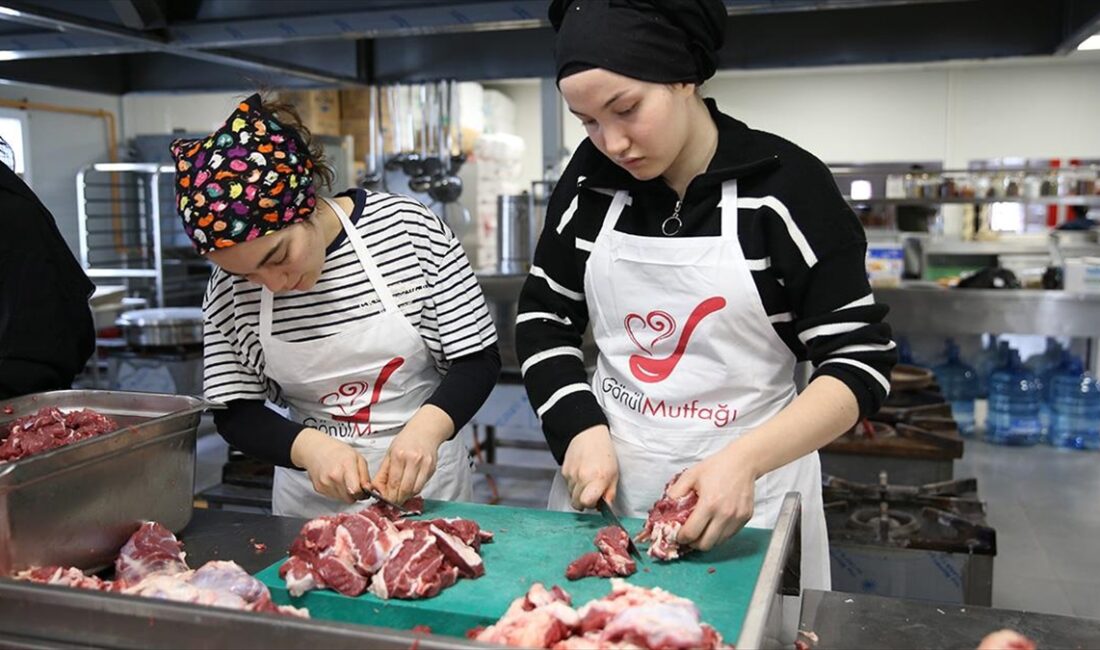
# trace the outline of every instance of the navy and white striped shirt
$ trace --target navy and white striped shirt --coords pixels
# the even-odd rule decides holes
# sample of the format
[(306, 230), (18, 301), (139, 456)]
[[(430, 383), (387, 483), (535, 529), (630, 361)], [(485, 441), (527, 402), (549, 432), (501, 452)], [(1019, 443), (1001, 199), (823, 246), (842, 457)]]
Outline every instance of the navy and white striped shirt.
[[(447, 226), (422, 204), (408, 197), (360, 190), (347, 193), (356, 203), (350, 216), (402, 311), (422, 337), (442, 374), (452, 360), (476, 353), (494, 344), (497, 336), (479, 286), (459, 243)], [(281, 405), (279, 387), (264, 374), (265, 361), (259, 338), (260, 286), (216, 268), (210, 280), (204, 302), (204, 393), (207, 398), (220, 401), (269, 399)], [(346, 235), (342, 233), (327, 249), (322, 275), (311, 291), (276, 294), (273, 304), (273, 336), (283, 341), (298, 342), (324, 338), (366, 322), (384, 309)]]
[[(775, 135), (759, 131), (719, 112), (711, 99), (706, 103), (719, 132), (717, 151), (707, 170), (688, 185), (680, 212), (683, 224), (677, 238), (719, 235), (721, 186), (725, 180), (738, 179), (738, 237), (769, 320), (796, 359), (812, 361), (816, 376), (828, 375), (843, 381), (856, 396), (862, 416), (877, 411), (889, 392), (889, 373), (897, 357), (889, 326), (883, 322), (887, 308), (875, 303), (865, 272), (866, 237), (861, 224), (843, 199), (827, 167), (811, 154)], [(516, 334), (517, 351), (530, 401), (540, 417), (546, 437), (559, 463), (574, 436), (589, 427), (608, 423), (588, 385), (580, 348), (590, 318), (583, 283), (588, 257), (615, 191), (626, 190), (631, 198), (616, 226), (616, 230), (639, 236), (663, 237), (660, 224), (673, 213), (678, 196), (663, 180), (638, 181), (599, 152), (588, 139), (577, 150), (552, 195), (530, 275), (521, 294)]]

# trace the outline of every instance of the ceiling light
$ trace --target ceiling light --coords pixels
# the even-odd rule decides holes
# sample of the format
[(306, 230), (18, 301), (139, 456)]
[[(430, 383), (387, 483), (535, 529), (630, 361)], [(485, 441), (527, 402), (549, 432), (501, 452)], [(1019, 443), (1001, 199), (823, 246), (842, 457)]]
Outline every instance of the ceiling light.
[(1084, 40), (1077, 48), (1079, 51), (1092, 50), (1100, 50), (1100, 34), (1096, 34)]

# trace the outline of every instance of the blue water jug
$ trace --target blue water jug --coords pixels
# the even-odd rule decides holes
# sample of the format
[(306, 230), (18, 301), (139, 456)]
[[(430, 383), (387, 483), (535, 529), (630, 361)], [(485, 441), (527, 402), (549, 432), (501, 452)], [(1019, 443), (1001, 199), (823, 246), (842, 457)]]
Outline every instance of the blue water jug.
[(1057, 367), (1062, 364), (1064, 350), (1058, 340), (1052, 337), (1046, 337), (1046, 347), (1044, 351), (1033, 355), (1028, 358), (1024, 365), (1037, 375), (1041, 375), (1045, 372)]
[(990, 335), (988, 343), (976, 357), (974, 365), (978, 380), (978, 398), (987, 398), (989, 393), (988, 385), (989, 379), (993, 371), (1003, 365), (1003, 356), (1004, 352), (999, 343), (997, 335)]
[(973, 438), (975, 431), (974, 402), (978, 395), (979, 389), (978, 375), (975, 369), (961, 360), (958, 346), (953, 339), (947, 339), (945, 346), (946, 362), (935, 367), (933, 371), (944, 397), (951, 405), (953, 415), (961, 435)]
[(1036, 445), (1042, 438), (1042, 429), (1039, 417), (1040, 405), (1042, 400), (1041, 389), (1037, 377), (1021, 363), (1018, 351), (1009, 349), (1005, 365), (994, 371), (990, 379), (989, 412), (987, 423), (987, 440), (997, 444), (1024, 446)]
[(1100, 387), (1094, 377), (1084, 372), (1081, 360), (1077, 357), (1072, 357), (1052, 378), (1051, 383), (1052, 416), (1048, 439), (1049, 443), (1054, 446), (1075, 449), (1100, 449)]

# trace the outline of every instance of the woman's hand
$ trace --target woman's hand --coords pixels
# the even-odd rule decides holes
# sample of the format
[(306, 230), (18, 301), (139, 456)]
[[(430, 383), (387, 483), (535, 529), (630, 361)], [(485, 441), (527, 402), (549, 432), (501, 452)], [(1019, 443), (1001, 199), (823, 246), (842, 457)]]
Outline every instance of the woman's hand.
[(568, 447), (561, 470), (571, 496), (571, 505), (575, 510), (593, 509), (600, 497), (604, 497), (609, 503), (615, 498), (619, 473), (617, 461), (612, 444), (609, 429), (606, 425), (598, 425), (585, 430), (575, 436)]
[(703, 551), (709, 550), (736, 533), (752, 518), (754, 509), (754, 491), (756, 475), (739, 450), (735, 442), (686, 470), (669, 491), (669, 497), (676, 498), (683, 496), (693, 490), (698, 493), (699, 500), (693, 511), (677, 535), (677, 541)]
[(424, 405), (394, 438), (389, 447), (374, 481), (374, 485), (385, 498), (396, 504), (401, 504), (420, 493), (437, 468), (438, 451), (441, 444), (451, 438), (454, 432), (454, 423), (446, 413), (433, 405)]
[(369, 468), (365, 460), (351, 445), (331, 437), (317, 429), (307, 428), (301, 431), (295, 439), (291, 449), (291, 459), (294, 464), (306, 470), (316, 492), (328, 498), (352, 504), (363, 492), (364, 488), (371, 485)]

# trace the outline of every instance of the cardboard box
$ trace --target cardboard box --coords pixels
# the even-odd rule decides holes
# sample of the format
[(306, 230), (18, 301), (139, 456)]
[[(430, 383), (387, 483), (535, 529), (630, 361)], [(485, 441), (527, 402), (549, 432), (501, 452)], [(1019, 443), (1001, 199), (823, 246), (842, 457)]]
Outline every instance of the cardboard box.
[(298, 111), (305, 125), (313, 134), (339, 136), (341, 127), (341, 120), (339, 93), (337, 89), (313, 89), (309, 90), (288, 90), (280, 91), (279, 96), (280, 100), (293, 104)]
[(341, 135), (351, 135), (354, 140), (354, 153), (356, 161), (364, 161), (371, 154), (372, 146), (370, 139), (370, 134), (368, 126), (357, 121), (342, 120), (341, 125)]
[(371, 101), (370, 88), (353, 88), (339, 90), (341, 118), (346, 121), (367, 123), (373, 109)]

